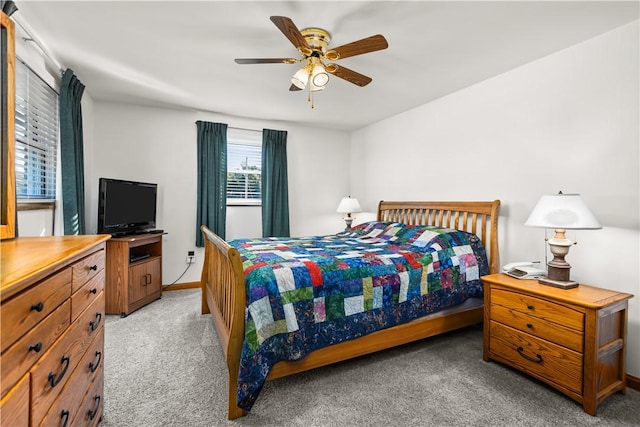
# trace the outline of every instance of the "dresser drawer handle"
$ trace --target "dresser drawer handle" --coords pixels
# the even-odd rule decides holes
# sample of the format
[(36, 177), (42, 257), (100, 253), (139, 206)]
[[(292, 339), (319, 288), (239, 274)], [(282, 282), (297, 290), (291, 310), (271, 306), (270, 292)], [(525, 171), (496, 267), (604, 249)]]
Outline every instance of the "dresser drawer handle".
[(534, 306), (530, 304), (527, 304), (527, 308), (530, 310), (534, 310)]
[(67, 426), (70, 414), (68, 410), (63, 410), (61, 413), (61, 427), (65, 427)]
[(56, 379), (56, 375), (52, 372), (49, 373), (48, 379), (52, 388), (58, 385), (62, 379), (65, 375), (68, 368), (70, 364), (70, 358), (67, 356), (62, 356), (61, 363), (64, 367), (62, 371), (58, 376)]
[(93, 271), (97, 271), (98, 266), (94, 264), (94, 266), (93, 264), (90, 268), (89, 266), (89, 270)]
[(39, 303), (31, 305), (30, 310), (33, 311), (42, 312), (43, 308), (44, 310), (44, 306), (43, 302), (39, 302)]
[(519, 346), (516, 351), (524, 358), (532, 362), (537, 363), (541, 363), (543, 362), (543, 358), (540, 354), (536, 354), (536, 358), (534, 358), (525, 354), (524, 351), (523, 347)]
[(37, 342), (39, 343), (33, 344), (30, 347), (29, 345), (28, 351), (34, 351), (37, 353), (41, 351), (42, 347), (42, 342)]
[(89, 410), (87, 414), (89, 418), (89, 420), (93, 420), (97, 414), (100, 406), (101, 397), (99, 395), (95, 395), (97, 396), (94, 396), (95, 405), (93, 410)]
[(100, 364), (102, 356), (102, 354), (99, 350), (95, 352), (96, 360), (95, 364), (92, 362), (89, 363), (89, 369), (91, 373), (94, 373), (96, 371)]
[(90, 290), (89, 291), (90, 294), (95, 294), (97, 293), (97, 289), (96, 288), (94, 288)]
[(102, 315), (101, 313), (96, 313), (96, 321), (90, 321), (89, 324), (91, 331), (95, 331), (98, 327), (101, 321)]
[(527, 328), (528, 328), (532, 329), (533, 327), (534, 326), (530, 323), (528, 323), (526, 324)]

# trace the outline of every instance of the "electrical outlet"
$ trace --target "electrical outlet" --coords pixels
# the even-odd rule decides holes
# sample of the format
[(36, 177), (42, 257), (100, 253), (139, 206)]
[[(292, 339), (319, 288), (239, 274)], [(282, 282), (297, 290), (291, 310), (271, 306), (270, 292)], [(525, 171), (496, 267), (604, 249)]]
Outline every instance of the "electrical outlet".
[(187, 257), (186, 258), (186, 262), (187, 264), (191, 264), (195, 262), (195, 252), (193, 251), (188, 251)]

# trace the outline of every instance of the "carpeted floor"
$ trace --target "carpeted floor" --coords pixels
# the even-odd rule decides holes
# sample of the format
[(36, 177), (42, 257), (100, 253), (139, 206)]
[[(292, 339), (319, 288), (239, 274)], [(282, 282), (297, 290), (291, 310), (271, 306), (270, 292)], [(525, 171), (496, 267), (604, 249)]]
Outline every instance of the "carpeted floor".
[(447, 426), (640, 426), (640, 393), (629, 388), (626, 396), (617, 393), (600, 405), (597, 418), (586, 415), (579, 404), (539, 382), (497, 363), (482, 361), (482, 328), (474, 327), (305, 373), (267, 383), (250, 414), (236, 421), (226, 421), (226, 374), (223, 356), (209, 316), (200, 316), (200, 290), (182, 290), (163, 293), (163, 298), (123, 318), (108, 315), (105, 327), (105, 403), (102, 427), (171, 426)]

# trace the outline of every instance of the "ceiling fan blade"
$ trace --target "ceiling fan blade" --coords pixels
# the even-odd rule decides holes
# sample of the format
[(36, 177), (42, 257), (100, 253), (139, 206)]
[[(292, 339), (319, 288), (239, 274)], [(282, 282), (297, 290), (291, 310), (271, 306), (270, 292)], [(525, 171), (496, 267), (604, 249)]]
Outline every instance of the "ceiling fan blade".
[(297, 86), (293, 84), (292, 84), (289, 89), (289, 91), (301, 91), (302, 89)]
[(342, 66), (335, 64), (327, 64), (326, 71), (336, 76), (352, 83), (356, 85), (361, 87), (365, 86), (373, 80), (369, 77), (361, 74)]
[(299, 30), (290, 18), (283, 16), (271, 16), (270, 19), (277, 27), (289, 40), (301, 54), (308, 55), (311, 53), (311, 49), (306, 40)]
[(235, 59), (235, 62), (239, 64), (254, 64), (275, 63), (279, 63), (292, 64), (300, 61), (299, 59), (289, 58), (241, 58), (239, 59)]
[(379, 34), (373, 36), (349, 43), (329, 50), (325, 53), (325, 57), (329, 60), (333, 61), (353, 56), (385, 49), (389, 46), (384, 36)]

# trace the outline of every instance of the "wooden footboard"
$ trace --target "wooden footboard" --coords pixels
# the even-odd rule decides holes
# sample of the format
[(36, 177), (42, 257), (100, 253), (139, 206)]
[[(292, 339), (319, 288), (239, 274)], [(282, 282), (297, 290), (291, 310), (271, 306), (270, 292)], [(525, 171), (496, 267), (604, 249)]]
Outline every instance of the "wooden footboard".
[[(202, 314), (211, 313), (226, 358), (228, 369), (228, 419), (234, 419), (247, 413), (236, 406), (238, 372), (244, 333), (246, 297), (242, 261), (238, 251), (204, 226), (201, 226), (205, 244), (205, 257), (201, 280), (202, 292)], [(268, 379), (278, 378), (403, 344), (482, 322), (483, 310), (481, 306), (446, 315), (434, 315), (373, 333), (359, 338), (314, 351), (299, 362), (279, 362), (273, 368)], [(499, 272), (498, 229), (498, 216), (500, 201), (489, 202), (380, 202), (378, 209), (378, 221), (394, 221), (418, 225), (433, 225), (467, 231), (479, 235), (488, 253), (490, 274)]]
[(202, 298), (202, 314), (211, 313), (217, 334), (226, 359), (228, 370), (228, 418), (233, 419), (245, 415), (245, 411), (236, 406), (236, 391), (240, 358), (244, 335), (245, 304), (246, 298), (242, 260), (238, 251), (230, 246), (222, 239), (203, 225), (201, 229), (205, 244), (205, 256), (201, 278)]

